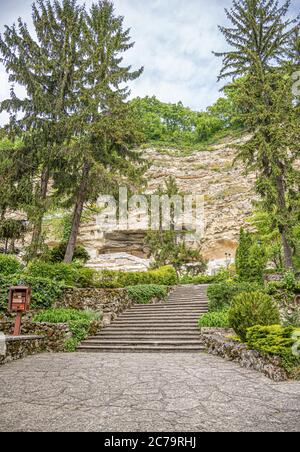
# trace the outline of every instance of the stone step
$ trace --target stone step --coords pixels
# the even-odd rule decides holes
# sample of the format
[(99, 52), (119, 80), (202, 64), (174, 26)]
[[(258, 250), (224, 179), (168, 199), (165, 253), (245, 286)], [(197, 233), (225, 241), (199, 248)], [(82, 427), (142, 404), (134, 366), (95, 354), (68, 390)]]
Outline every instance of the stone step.
[(169, 298), (167, 302), (165, 303), (171, 304), (175, 302), (178, 303), (178, 302), (185, 303), (194, 302), (192, 303), (200, 302), (207, 303), (208, 300), (204, 298), (200, 298), (192, 297), (193, 296), (186, 298), (175, 297), (177, 298)]
[(124, 315), (139, 316), (157, 316), (161, 315), (165, 316), (174, 315), (191, 315), (207, 313), (207, 309), (195, 308), (194, 309), (184, 310), (183, 309), (179, 310), (180, 309), (172, 310), (164, 310), (158, 311), (146, 310), (128, 311), (128, 313), (124, 314), (122, 314), (122, 318)]
[(175, 346), (198, 345), (202, 345), (202, 344), (199, 338), (196, 340), (171, 340), (167, 339), (163, 340), (147, 339), (136, 340), (122, 339), (114, 339), (92, 340), (88, 339), (82, 343), (83, 347), (89, 345), (94, 346), (101, 345), (99, 346), (108, 345), (124, 345), (128, 346), (135, 345), (150, 345), (157, 346), (158, 344), (163, 346), (170, 345)]
[(123, 347), (115, 346), (106, 346), (108, 345), (100, 346), (86, 346), (82, 345), (77, 348), (78, 352), (103, 353), (190, 353), (199, 353), (205, 351), (205, 347), (200, 345), (190, 345), (177, 347), (173, 346), (160, 346), (154, 347), (150, 345), (148, 346), (121, 346)]
[(125, 332), (121, 333), (117, 333), (101, 334), (89, 337), (88, 340), (110, 339), (132, 339), (137, 340), (150, 339), (159, 340), (163, 339), (172, 340), (182, 340), (186, 339), (188, 340), (192, 339), (199, 340), (200, 336), (200, 332), (196, 333), (197, 332), (191, 333), (179, 334), (175, 332), (173, 333), (166, 333), (168, 332), (162, 333), (141, 333), (143, 332), (130, 334), (128, 333)]
[(208, 311), (208, 300), (206, 294), (206, 287), (189, 286), (180, 286), (172, 292), (166, 302), (153, 305), (135, 305), (123, 313), (110, 325), (97, 334), (89, 338), (78, 347), (78, 351), (94, 353), (199, 353), (205, 350), (197, 323), (199, 318)]
[(158, 312), (160, 313), (135, 313), (129, 314), (131, 313), (121, 315), (118, 320), (137, 319), (158, 319), (164, 320), (181, 318), (183, 319), (192, 318), (198, 318), (200, 314), (204, 312), (205, 311), (197, 311), (199, 312), (184, 313), (182, 312), (164, 313)]
[(200, 332), (198, 327), (196, 323), (195, 325), (186, 327), (184, 326), (176, 326), (175, 328), (171, 327), (157, 326), (153, 326), (153, 325), (145, 327), (145, 326), (126, 325), (116, 326), (114, 325), (110, 327), (104, 329), (103, 332), (109, 332), (118, 333), (122, 334), (124, 331), (130, 333), (134, 332), (135, 333), (162, 333), (160, 332), (167, 333), (185, 333), (191, 333)]
[(113, 323), (117, 325), (124, 324), (132, 325), (133, 324), (142, 325), (140, 324), (147, 325), (160, 325), (170, 326), (170, 323), (175, 324), (179, 324), (186, 323), (189, 325), (193, 323), (197, 323), (200, 318), (199, 314), (193, 317), (184, 317), (178, 316), (170, 317), (164, 318), (166, 317), (138, 317), (130, 318), (132, 317), (126, 318), (121, 318), (116, 322)]
[(203, 304), (199, 304), (184, 306), (181, 304), (177, 305), (157, 306), (145, 307), (141, 306), (135, 307), (130, 308), (127, 312), (147, 312), (151, 311), (155, 312), (166, 311), (166, 312), (173, 311), (182, 311), (186, 312), (190, 310), (201, 309), (208, 309), (208, 306)]

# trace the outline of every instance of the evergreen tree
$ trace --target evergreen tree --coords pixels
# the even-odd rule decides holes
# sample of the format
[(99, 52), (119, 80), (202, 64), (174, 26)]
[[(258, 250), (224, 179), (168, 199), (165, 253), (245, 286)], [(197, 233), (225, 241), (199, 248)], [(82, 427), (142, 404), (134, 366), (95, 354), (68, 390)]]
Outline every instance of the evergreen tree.
[(297, 29), (296, 21), (286, 19), (291, 1), (285, 1), (281, 7), (276, 0), (235, 0), (230, 11), (226, 10), (227, 16), (233, 27), (220, 27), (228, 44), (233, 48), (229, 51), (215, 54), (223, 58), (223, 67), (219, 78), (244, 76), (244, 83), (236, 83), (237, 101), (243, 113), (239, 115), (253, 136), (239, 148), (239, 156), (245, 163), (247, 170), (257, 171), (257, 191), (262, 197), (266, 209), (273, 211), (275, 205), (278, 226), (282, 239), (286, 269), (293, 266), (292, 257), (293, 253), (292, 232), (293, 224), (296, 218), (294, 205), (298, 203), (299, 193), (299, 172), (295, 170), (294, 164), (300, 154), (295, 143), (299, 143), (299, 116), (294, 108), (292, 90), (292, 78), (285, 63), (290, 47), (291, 40)]
[(17, 83), (25, 88), (26, 92), (25, 100), (18, 98), (12, 86), (10, 98), (1, 103), (0, 111), (7, 110), (10, 114), (10, 123), (8, 129), (12, 137), (21, 136), (24, 143), (31, 155), (31, 159), (36, 168), (36, 175), (38, 179), (34, 192), (34, 198), (28, 213), (33, 226), (31, 249), (30, 253), (31, 257), (35, 257), (41, 243), (42, 221), (49, 204), (47, 197), (49, 190), (49, 183), (54, 170), (59, 164), (61, 145), (72, 137), (73, 133), (71, 122), (76, 93), (74, 87), (79, 62), (81, 58), (78, 52), (81, 30), (82, 8), (77, 5), (75, 0), (66, 0), (51, 2), (44, 0), (39, 0), (32, 6), (32, 18), (36, 38), (31, 35), (26, 24), (19, 18), (17, 24), (6, 28), (4, 34), (0, 38), (0, 49), (1, 59), (9, 75), (10, 82)]
[[(137, 119), (130, 104), (126, 103), (129, 92), (127, 83), (139, 77), (143, 69), (134, 71), (123, 65), (123, 53), (133, 47), (128, 29), (124, 29), (123, 24), (124, 18), (115, 15), (113, 4), (109, 1), (105, 0), (93, 4), (89, 12), (84, 13), (83, 33), (80, 52), (84, 55), (80, 69), (80, 77), (76, 86), (78, 99), (76, 110), (75, 132), (76, 140), (71, 151), (71, 159), (76, 163), (77, 171), (68, 173), (71, 179), (76, 181), (76, 190), (71, 190), (75, 204), (73, 215), (72, 225), (65, 256), (65, 263), (71, 262), (76, 244), (82, 215), (85, 203), (96, 200), (100, 192), (109, 188), (109, 184), (115, 175), (132, 177), (139, 172), (131, 162), (138, 162), (140, 156), (132, 148), (140, 142), (141, 135), (137, 129)], [(56, 187), (61, 187), (61, 178), (56, 178)]]
[(244, 279), (247, 274), (249, 265), (249, 261), (250, 249), (253, 243), (252, 238), (250, 233), (241, 228), (240, 233), (239, 245), (236, 254), (236, 269), (238, 276), (242, 279)]

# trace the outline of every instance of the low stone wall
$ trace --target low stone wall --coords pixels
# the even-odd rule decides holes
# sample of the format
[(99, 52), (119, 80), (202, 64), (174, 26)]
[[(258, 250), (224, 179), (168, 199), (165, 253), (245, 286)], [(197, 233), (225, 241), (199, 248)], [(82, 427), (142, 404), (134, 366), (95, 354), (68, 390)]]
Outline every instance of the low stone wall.
[[(242, 367), (259, 371), (269, 378), (276, 382), (285, 381), (289, 379), (287, 372), (281, 367), (281, 360), (279, 357), (265, 356), (257, 351), (249, 350), (246, 345), (233, 340), (227, 337), (231, 330), (215, 329), (210, 329), (206, 328), (201, 331), (203, 341), (205, 344), (210, 354), (220, 356), (231, 361), (235, 361)], [(231, 334), (234, 334), (232, 330)]]
[[(27, 321), (22, 322), (22, 331), (23, 339), (29, 336), (37, 336), (43, 339), (42, 343), (36, 353), (45, 352), (61, 352), (65, 351), (65, 342), (73, 337), (72, 333), (67, 324), (38, 323)], [(0, 331), (6, 335), (10, 335), (13, 328), (13, 321), (7, 321), (5, 322), (0, 322)], [(95, 321), (91, 323), (88, 335), (95, 335), (103, 326), (102, 321)]]
[[(66, 324), (35, 323), (28, 321), (24, 321), (22, 324), (22, 329), (21, 331), (23, 338), (27, 336), (34, 335), (38, 336), (43, 337), (43, 351), (52, 352), (59, 352), (64, 350), (64, 344), (66, 340), (72, 338), (72, 334)], [(13, 321), (8, 321), (6, 322), (0, 322), (0, 331), (7, 335), (11, 334), (13, 327)]]
[(0, 365), (6, 364), (15, 360), (25, 358), (26, 356), (36, 354), (45, 351), (45, 340), (43, 337), (35, 336), (18, 337), (6, 336), (5, 341), (5, 350), (3, 354), (0, 354)]
[(128, 296), (126, 289), (108, 289), (86, 288), (88, 289), (80, 288), (66, 289), (62, 298), (55, 303), (55, 307), (62, 308), (69, 308), (81, 310), (91, 310), (106, 313), (111, 313), (114, 317), (121, 313), (126, 309), (132, 306), (133, 303)]

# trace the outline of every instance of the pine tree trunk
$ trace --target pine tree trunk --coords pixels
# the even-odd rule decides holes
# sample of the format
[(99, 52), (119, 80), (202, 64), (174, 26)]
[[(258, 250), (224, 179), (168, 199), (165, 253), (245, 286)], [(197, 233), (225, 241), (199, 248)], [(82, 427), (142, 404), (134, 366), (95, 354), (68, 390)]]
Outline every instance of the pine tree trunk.
[(4, 254), (7, 254), (8, 252), (8, 237), (7, 239), (6, 237), (5, 242)]
[(39, 211), (36, 218), (34, 222), (34, 226), (32, 236), (30, 252), (30, 258), (36, 258), (40, 244), (42, 231), (42, 225), (43, 219), (45, 212), (45, 203), (47, 195), (50, 176), (49, 168), (45, 167), (41, 175), (40, 186), (37, 195), (37, 203), (39, 206)]
[(87, 162), (84, 164), (81, 182), (79, 188), (77, 195), (76, 205), (75, 205), (71, 231), (66, 251), (64, 261), (66, 263), (71, 263), (73, 259), (75, 249), (78, 236), (79, 230), (84, 204), (86, 200), (86, 196), (89, 182), (89, 178), (90, 166)]
[[(279, 224), (279, 230), (281, 234), (284, 253), (284, 258), (285, 268), (288, 270), (293, 268), (293, 251), (288, 239), (289, 233), (289, 228), (287, 223), (283, 224)], [(286, 204), (285, 195), (285, 190), (283, 178), (281, 175), (276, 177), (276, 184), (278, 199), (278, 206), (281, 213), (285, 213), (287, 208)]]

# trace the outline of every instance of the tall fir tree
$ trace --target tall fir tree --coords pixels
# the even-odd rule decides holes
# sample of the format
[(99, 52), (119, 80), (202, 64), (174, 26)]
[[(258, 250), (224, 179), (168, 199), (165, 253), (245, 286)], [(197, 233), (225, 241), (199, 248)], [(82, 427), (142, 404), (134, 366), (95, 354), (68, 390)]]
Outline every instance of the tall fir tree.
[(233, 27), (219, 27), (231, 49), (230, 51), (215, 54), (224, 59), (220, 79), (228, 77), (238, 78), (243, 76), (243, 83), (235, 83), (237, 95), (235, 100), (240, 104), (242, 112), (240, 117), (251, 134), (251, 138), (239, 148), (239, 157), (244, 161), (247, 170), (255, 171), (257, 175), (257, 190), (263, 199), (265, 208), (273, 211), (276, 207), (277, 223), (282, 239), (286, 269), (293, 266), (293, 249), (292, 228), (297, 216), (293, 208), (299, 197), (299, 173), (295, 168), (295, 162), (299, 156), (299, 150), (295, 144), (299, 142), (299, 118), (294, 107), (292, 89), (292, 74), (286, 63), (292, 38), (297, 31), (297, 20), (286, 19), (291, 1), (286, 1), (281, 5), (276, 0), (234, 0), (232, 9), (226, 11), (226, 15)]
[[(81, 46), (81, 51), (84, 56), (80, 71), (81, 76), (77, 84), (78, 102), (76, 109), (76, 141), (73, 146), (73, 150), (78, 171), (69, 173), (70, 177), (76, 180), (75, 191), (71, 188), (74, 204), (72, 225), (65, 257), (65, 262), (69, 264), (72, 260), (78, 236), (81, 218), (85, 204), (90, 201), (95, 201), (101, 191), (108, 189), (109, 182), (116, 176), (125, 177), (132, 177), (139, 172), (133, 164), (138, 162), (139, 154), (133, 150), (134, 145), (140, 142), (141, 136), (137, 126), (137, 119), (133, 109), (126, 101), (129, 95), (128, 82), (136, 79), (141, 75), (143, 68), (136, 71), (122, 64), (124, 52), (134, 47), (130, 37), (130, 30), (124, 28), (123, 24), (124, 18), (115, 15), (113, 3), (106, 0), (93, 4), (89, 12), (84, 14), (83, 34)], [(57, 178), (57, 187), (62, 186)], [(75, 161), (71, 150), (71, 158)]]
[(71, 122), (76, 94), (74, 88), (79, 64), (81, 57), (78, 52), (78, 45), (80, 39), (83, 10), (77, 5), (76, 0), (66, 0), (51, 2), (44, 0), (38, 0), (32, 7), (32, 15), (35, 37), (29, 32), (27, 25), (19, 18), (17, 24), (6, 28), (4, 34), (0, 38), (0, 49), (1, 59), (9, 75), (9, 81), (25, 87), (26, 95), (24, 99), (18, 98), (12, 86), (10, 98), (1, 103), (0, 111), (7, 110), (10, 114), (10, 123), (7, 129), (13, 138), (21, 136), (35, 166), (38, 181), (35, 186), (33, 201), (29, 210), (29, 217), (33, 225), (30, 257), (35, 257), (41, 244), (43, 217), (49, 205), (49, 185), (54, 170), (60, 163), (61, 146), (73, 136)]

